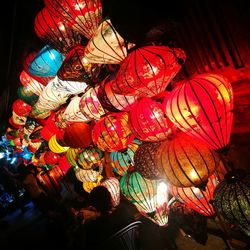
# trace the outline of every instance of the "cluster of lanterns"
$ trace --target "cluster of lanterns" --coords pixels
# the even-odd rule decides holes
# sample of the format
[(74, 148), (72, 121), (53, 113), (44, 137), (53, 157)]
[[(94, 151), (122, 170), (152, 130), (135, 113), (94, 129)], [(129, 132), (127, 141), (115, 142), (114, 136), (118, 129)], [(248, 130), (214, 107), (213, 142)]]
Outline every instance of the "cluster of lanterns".
[[(224, 193), (224, 186), (219, 188), (214, 192), (219, 181), (216, 172), (222, 163), (218, 151), (223, 149), (229, 144), (233, 117), (233, 96), (231, 84), (224, 76), (213, 73), (199, 74), (179, 82), (175, 82), (173, 90), (165, 91), (180, 70), (186, 59), (185, 53), (182, 49), (163, 45), (137, 45), (122, 38), (112, 24), (112, 20), (102, 16), (102, 5), (100, 0), (44, 0), (45, 7), (37, 15), (34, 22), (35, 32), (46, 45), (38, 52), (34, 52), (26, 58), (23, 70), (20, 75), (21, 86), (19, 97), (13, 104), (13, 114), (9, 121), (13, 131), (18, 131), (14, 137), (22, 138), (22, 143), (34, 148), (33, 163), (37, 165), (48, 164), (61, 167), (65, 172), (69, 168), (74, 168), (77, 179), (83, 183), (83, 188), (88, 192), (97, 185), (104, 185), (111, 191), (114, 205), (119, 205), (120, 192), (137, 207), (140, 212), (160, 226), (164, 226), (168, 224), (169, 200), (172, 195), (205, 216), (215, 216), (215, 210), (211, 203), (215, 192), (216, 207), (220, 207), (218, 200), (220, 195)], [(31, 128), (28, 124), (29, 120), (33, 121)], [(108, 170), (111, 166), (112, 175)]]

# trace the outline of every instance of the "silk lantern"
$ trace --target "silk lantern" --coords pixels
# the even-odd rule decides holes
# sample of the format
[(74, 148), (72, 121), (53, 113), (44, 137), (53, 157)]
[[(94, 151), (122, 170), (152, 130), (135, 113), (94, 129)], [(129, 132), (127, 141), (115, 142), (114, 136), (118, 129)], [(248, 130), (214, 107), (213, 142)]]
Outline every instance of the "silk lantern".
[(106, 178), (102, 183), (101, 181), (100, 185), (106, 187), (110, 193), (111, 194), (112, 202), (113, 207), (117, 207), (119, 205), (120, 201), (120, 184), (118, 179), (114, 177), (108, 177), (110, 178)]
[(156, 164), (164, 170), (165, 174), (164, 176), (170, 184), (179, 187), (189, 187), (194, 186), (202, 188), (204, 187), (209, 176), (211, 176), (219, 165), (220, 159), (218, 154), (208, 147), (204, 142), (198, 141), (191, 137), (186, 134), (180, 132), (171, 140), (163, 141), (157, 151), (155, 159), (156, 160)]
[(30, 89), (24, 86), (20, 86), (19, 88), (18, 86), (17, 94), (18, 98), (22, 100), (24, 102), (30, 105), (34, 105), (37, 101), (39, 97), (37, 96), (39, 95), (34, 94)]
[(91, 181), (87, 181), (83, 182), (83, 188), (86, 192), (90, 193), (92, 190), (94, 188), (100, 185), (100, 181), (96, 180), (98, 181), (93, 182)]
[(141, 98), (134, 106), (129, 113), (129, 125), (131, 130), (135, 136), (137, 138), (143, 141), (158, 141), (167, 139), (172, 132), (171, 125), (172, 124), (164, 115), (163, 108), (162, 110), (161, 104), (155, 101), (150, 98)]
[(53, 165), (57, 164), (60, 158), (61, 157), (57, 154), (51, 151), (46, 151), (44, 155), (44, 159), (46, 163), (46, 164)]
[(91, 182), (96, 182), (100, 176), (103, 170), (103, 167), (100, 165), (98, 169), (92, 170), (94, 169), (87, 169), (89, 170), (82, 169), (78, 167), (76, 167), (75, 174), (77, 179), (82, 182), (88, 182), (93, 181)]
[(62, 153), (66, 152), (69, 148), (70, 147), (66, 147), (59, 144), (57, 139), (56, 138), (56, 134), (54, 135), (50, 138), (48, 142), (49, 148), (52, 152), (60, 154), (61, 153)]
[(44, 0), (45, 5), (48, 9), (62, 20), (66, 21), (69, 26), (81, 34), (88, 39), (92, 37), (98, 26), (102, 18), (102, 1), (98, 0)]
[(69, 164), (73, 166), (77, 166), (77, 164), (78, 154), (81, 149), (79, 148), (69, 148), (66, 153), (66, 157), (68, 162), (69, 162)]
[(107, 151), (111, 152), (114, 151), (118, 151), (126, 149), (131, 142), (133, 141), (134, 137), (134, 136), (129, 128), (128, 123), (128, 113), (126, 112), (121, 112), (119, 113), (111, 113), (104, 117), (95, 124), (92, 131), (92, 138), (95, 145), (103, 151)]
[(21, 99), (17, 99), (13, 102), (12, 107), (13, 111), (19, 116), (26, 116), (24, 117), (28, 116), (32, 108), (31, 106), (22, 100)]
[(249, 173), (242, 169), (234, 169), (226, 174), (224, 180), (218, 184), (214, 192), (214, 206), (217, 212), (221, 214), (225, 219), (237, 227), (248, 236), (250, 236), (250, 207), (249, 203), (250, 197), (250, 177)]
[(64, 173), (65, 175), (71, 166), (67, 159), (66, 155), (65, 154), (61, 156), (58, 162), (58, 166), (59, 168), (63, 173), (63, 175)]
[(16, 114), (14, 110), (12, 112), (12, 123), (16, 124), (17, 125), (25, 125), (27, 118), (27, 116), (21, 116)]
[(168, 222), (168, 216), (169, 210), (168, 205), (169, 197), (168, 193), (167, 184), (162, 180), (149, 180), (143, 177), (136, 171), (131, 171), (133, 172), (129, 172), (120, 179), (120, 189), (122, 194), (135, 205), (140, 213), (144, 216), (148, 218), (160, 226), (166, 226)]
[(232, 87), (229, 81), (222, 75), (209, 73), (197, 75), (181, 84), (174, 89), (167, 98), (166, 103), (166, 114), (177, 127), (195, 138), (204, 142), (213, 149), (222, 149), (228, 145), (230, 139), (233, 116), (232, 109), (233, 111), (233, 96)]
[(179, 71), (185, 61), (185, 55), (184, 51), (179, 48), (172, 48), (165, 46), (143, 46), (145, 47), (140, 47), (131, 51), (121, 64), (120, 68), (117, 73), (116, 79), (113, 83), (112, 88), (116, 94), (136, 95), (140, 97), (150, 97), (155, 96), (163, 92)]

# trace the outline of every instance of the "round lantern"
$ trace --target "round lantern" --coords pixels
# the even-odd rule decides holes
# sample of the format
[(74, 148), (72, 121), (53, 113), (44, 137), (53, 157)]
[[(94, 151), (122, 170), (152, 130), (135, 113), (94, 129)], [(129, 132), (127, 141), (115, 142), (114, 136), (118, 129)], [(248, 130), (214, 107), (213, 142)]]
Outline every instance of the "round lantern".
[(185, 55), (184, 51), (178, 48), (170, 48), (166, 46), (144, 46), (131, 51), (126, 58), (122, 61), (121, 66), (117, 73), (115, 82), (113, 83), (112, 88), (116, 94), (125, 94), (136, 95), (142, 97), (150, 97), (155, 96), (163, 92), (181, 68), (181, 67), (185, 60)]
[(162, 109), (161, 104), (155, 101), (150, 98), (141, 98), (129, 112), (129, 125), (131, 130), (135, 136), (137, 138), (143, 141), (155, 141), (164, 140), (168, 138), (172, 131), (171, 128), (171, 122), (165, 117)]
[(19, 116), (28, 116), (32, 108), (31, 106), (22, 100), (20, 99), (18, 99), (13, 102), (12, 107), (13, 111)]
[(113, 207), (115, 207), (119, 205), (120, 201), (120, 184), (118, 179), (114, 177), (110, 177), (106, 179), (99, 185), (106, 187), (110, 193), (111, 194), (112, 202)]
[(127, 148), (129, 144), (133, 141), (134, 137), (134, 136), (129, 128), (128, 123), (128, 113), (124, 112), (119, 112), (121, 113), (111, 113), (104, 117), (95, 124), (93, 128), (92, 135), (93, 141), (95, 145), (103, 151), (108, 151), (110, 152), (115, 151), (119, 151)]
[(161, 144), (160, 143), (160, 142), (149, 143), (147, 142), (143, 142), (138, 148), (135, 153), (134, 156), (134, 169), (139, 173), (145, 178), (150, 179), (163, 179), (165, 175), (164, 171), (161, 167), (156, 164), (155, 159), (157, 150)]
[(225, 77), (220, 75), (208, 73), (209, 74), (200, 74), (174, 88), (174, 89), (167, 98), (166, 103), (166, 113), (173, 123), (183, 131), (196, 138), (203, 141), (213, 149), (221, 149), (228, 145), (230, 139), (233, 116), (232, 109), (233, 111), (233, 94), (231, 85)]
[(12, 122), (17, 125), (25, 125), (25, 124), (27, 120), (27, 116), (21, 116), (16, 114), (14, 110), (12, 112)]
[(74, 0), (56, 0), (58, 1), (50, 0), (44, 0), (45, 5), (53, 14), (57, 16), (62, 20), (66, 21), (69, 26), (84, 36), (88, 39), (92, 37), (98, 26), (102, 18), (102, 1), (98, 0), (80, 0), (82, 1)]
[(138, 172), (134, 171), (133, 172), (129, 172), (120, 179), (120, 189), (123, 195), (135, 205), (140, 213), (144, 216), (150, 219), (155, 223), (161, 226), (167, 225), (168, 221), (168, 214), (169, 210), (168, 205), (169, 198), (168, 194), (167, 185), (163, 180), (149, 180), (142, 177)]
[(185, 187), (198, 186), (202, 188), (206, 183), (209, 176), (211, 176), (219, 165), (220, 159), (218, 154), (209, 148), (207, 146), (205, 143), (198, 141), (189, 136), (185, 134), (180, 132), (173, 139), (162, 142), (156, 153), (156, 164), (164, 170), (165, 174), (164, 176), (170, 184), (179, 187)]
[(91, 126), (84, 122), (74, 122), (76, 123), (71, 123), (65, 130), (65, 132), (63, 138), (64, 141), (67, 146), (74, 148), (86, 148), (92, 144), (92, 135), (91, 137), (92, 128)]
[(234, 225), (235, 225), (241, 230), (248, 236), (250, 236), (250, 207), (249, 203), (250, 197), (250, 175), (245, 170), (241, 169), (237, 169), (232, 171), (231, 171), (226, 174), (224, 180), (218, 184), (214, 192), (214, 206), (217, 212), (218, 212), (227, 220)]
[(22, 86), (20, 86), (17, 91), (17, 95), (19, 99), (20, 99), (26, 103), (30, 105), (34, 105), (37, 101), (39, 97), (37, 96), (39, 95), (34, 94), (29, 88)]
[(47, 151), (47, 153), (46, 151), (44, 155), (44, 159), (46, 163), (46, 164), (53, 165), (57, 164), (60, 158), (61, 157), (57, 154), (51, 151)]
[(82, 182), (88, 182), (92, 181), (93, 182), (97, 181), (100, 176), (102, 172), (103, 168), (102, 166), (99, 166), (99, 168), (94, 170), (92, 169), (87, 170), (76, 167), (75, 174), (77, 179)]
[(63, 54), (66, 54), (70, 49), (72, 47), (76, 44), (81, 42), (81, 37), (79, 33), (71, 29), (66, 23), (62, 21), (56, 16), (50, 13), (47, 8), (44, 8), (40, 11), (39, 11), (35, 18), (34, 23), (34, 29), (37, 36), (47, 44), (58, 51)]
[(97, 163), (97, 165), (101, 165), (101, 161), (104, 156), (103, 152), (99, 149), (97, 147), (91, 146), (78, 152), (78, 161), (79, 167), (83, 168), (84, 169), (92, 169)]
[(80, 150), (80, 148), (69, 148), (66, 153), (66, 157), (68, 162), (69, 162), (69, 164), (73, 166), (77, 166), (77, 162), (78, 154)]
[(54, 134), (49, 140), (48, 142), (49, 148), (52, 152), (60, 154), (61, 153), (66, 152), (69, 148), (70, 147), (65, 147), (59, 144), (56, 138), (56, 134)]
[(126, 173), (130, 166), (134, 166), (134, 156), (136, 151), (141, 143), (141, 141), (137, 139), (134, 139), (128, 146), (127, 150), (121, 152), (117, 151), (114, 151), (110, 153), (110, 162), (114, 172), (121, 176), (122, 176)]

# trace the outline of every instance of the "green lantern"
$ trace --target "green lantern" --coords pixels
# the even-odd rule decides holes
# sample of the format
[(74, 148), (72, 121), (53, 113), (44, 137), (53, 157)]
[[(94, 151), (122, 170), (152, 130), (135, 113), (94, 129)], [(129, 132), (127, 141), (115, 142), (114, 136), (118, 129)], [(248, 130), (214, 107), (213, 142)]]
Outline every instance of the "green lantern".
[(39, 97), (39, 96), (35, 94), (30, 90), (28, 89), (24, 86), (20, 86), (17, 91), (17, 95), (20, 99), (28, 104), (33, 105), (36, 103)]

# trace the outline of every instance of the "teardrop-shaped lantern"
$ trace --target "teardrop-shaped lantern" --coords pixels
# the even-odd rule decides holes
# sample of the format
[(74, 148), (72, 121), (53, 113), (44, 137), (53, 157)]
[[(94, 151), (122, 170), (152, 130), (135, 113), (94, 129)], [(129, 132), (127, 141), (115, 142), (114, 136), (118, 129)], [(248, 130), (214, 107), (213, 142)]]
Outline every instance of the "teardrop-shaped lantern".
[(102, 0), (44, 0), (45, 5), (50, 11), (56, 15), (62, 20), (66, 20), (68, 24), (72, 28), (77, 31), (88, 39), (90, 39), (96, 30), (102, 18)]
[(125, 94), (136, 95), (142, 97), (150, 97), (155, 96), (163, 92), (181, 68), (185, 60), (185, 55), (184, 51), (178, 48), (170, 48), (166, 46), (144, 46), (131, 51), (121, 64), (121, 66), (117, 73), (115, 82), (113, 83), (112, 88), (116, 94)]
[(37, 14), (34, 21), (34, 29), (36, 34), (44, 43), (49, 45), (56, 50), (65, 55), (70, 49), (72, 47), (77, 44), (81, 44), (81, 38), (80, 34), (71, 28), (64, 22), (55, 15), (49, 12), (49, 10), (45, 7), (37, 13)]
[(120, 179), (120, 185), (121, 193), (136, 206), (139, 212), (144, 216), (150, 219), (155, 223), (161, 226), (166, 226), (168, 222), (168, 214), (169, 210), (168, 205), (169, 198), (168, 194), (167, 185), (163, 180), (149, 180), (142, 177), (138, 172), (134, 171), (133, 172), (129, 172)]
[(156, 163), (159, 167), (163, 168), (168, 182), (173, 185), (179, 187), (204, 186), (209, 176), (211, 176), (219, 165), (220, 160), (219, 155), (208, 147), (204, 142), (198, 141), (187, 135), (181, 132), (180, 132), (171, 140), (163, 141), (161, 145), (158, 149), (156, 155)]
[(88, 181), (96, 182), (100, 176), (103, 170), (103, 167), (101, 166), (99, 166), (99, 168), (94, 170), (92, 169), (87, 170), (76, 167), (75, 174), (77, 179), (82, 182), (90, 182)]
[(112, 202), (113, 207), (115, 207), (119, 205), (120, 201), (120, 183), (118, 179), (114, 177), (108, 177), (110, 178), (106, 178), (100, 185), (106, 187), (110, 193), (111, 194)]
[(131, 142), (133, 141), (134, 137), (128, 125), (128, 113), (126, 112), (122, 112), (118, 113), (111, 113), (104, 117), (95, 124), (93, 128), (92, 135), (93, 141), (95, 145), (103, 151), (107, 151), (111, 152), (114, 151), (118, 151), (126, 149)]
[(213, 149), (222, 149), (229, 143), (231, 132), (233, 116), (232, 109), (233, 111), (233, 94), (231, 85), (228, 80), (224, 76), (208, 73), (198, 75), (174, 88), (174, 89), (167, 98), (166, 105), (166, 113), (173, 123), (183, 131), (196, 138), (203, 141)]

